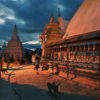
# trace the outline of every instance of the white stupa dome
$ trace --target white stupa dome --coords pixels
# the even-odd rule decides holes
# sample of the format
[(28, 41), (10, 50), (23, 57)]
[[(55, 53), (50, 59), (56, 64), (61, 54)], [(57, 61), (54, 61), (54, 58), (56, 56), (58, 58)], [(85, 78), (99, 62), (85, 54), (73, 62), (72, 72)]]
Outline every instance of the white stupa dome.
[(78, 35), (86, 33), (100, 30), (100, 0), (85, 0), (81, 6), (71, 20), (66, 30), (66, 32), (63, 38), (66, 38), (71, 36)]

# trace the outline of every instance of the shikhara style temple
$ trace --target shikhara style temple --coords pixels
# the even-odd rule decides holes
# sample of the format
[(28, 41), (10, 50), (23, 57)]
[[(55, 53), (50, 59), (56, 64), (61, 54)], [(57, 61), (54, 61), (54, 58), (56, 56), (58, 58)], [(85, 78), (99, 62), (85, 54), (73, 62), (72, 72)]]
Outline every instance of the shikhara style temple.
[(11, 39), (12, 40), (9, 40), (4, 52), (4, 54), (5, 58), (9, 58), (7, 57), (12, 58), (17, 61), (22, 61), (20, 60), (24, 59), (24, 53), (22, 44), (19, 38), (17, 32), (17, 28), (15, 24), (13, 35)]
[[(59, 15), (56, 21), (54, 23), (53, 16), (52, 14), (51, 18), (50, 23), (46, 25), (46, 26), (43, 33), (40, 37), (42, 46), (42, 56), (41, 63), (44, 64), (44, 61), (47, 65), (47, 66), (51, 64), (51, 68), (54, 67), (52, 68), (56, 70), (59, 72), (59, 76), (61, 72), (64, 77), (68, 77), (68, 79), (74, 80), (78, 82), (83, 83), (87, 85), (93, 86), (97, 88), (99, 87), (100, 89), (100, 17), (99, 13), (100, 9), (100, 0), (85, 0), (81, 6), (77, 11), (73, 17), (70, 21), (71, 22), (66, 21), (67, 23), (65, 33), (64, 30), (62, 35), (61, 31), (62, 29), (60, 25), (61, 25), (58, 19), (59, 19)], [(60, 18), (63, 19), (61, 16), (60, 14)], [(60, 13), (59, 11), (58, 16)], [(65, 22), (64, 20), (63, 23)]]

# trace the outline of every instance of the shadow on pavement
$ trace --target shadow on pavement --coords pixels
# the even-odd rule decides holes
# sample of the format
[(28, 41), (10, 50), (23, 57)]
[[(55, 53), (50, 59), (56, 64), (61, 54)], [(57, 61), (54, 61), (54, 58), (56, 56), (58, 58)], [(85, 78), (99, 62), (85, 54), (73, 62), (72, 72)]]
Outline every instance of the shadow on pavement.
[[(97, 99), (85, 96), (75, 95), (74, 94), (60, 93), (62, 94), (58, 97), (54, 97), (50, 95), (48, 95), (48, 91), (43, 89), (41, 89), (37, 87), (29, 85), (23, 85), (15, 83), (11, 83), (11, 84), (3, 79), (1, 79), (0, 82), (0, 100), (100, 100), (98, 99)], [(7, 99), (8, 98), (10, 99)]]
[(40, 88), (28, 85), (22, 85), (14, 83), (13, 82), (12, 86), (17, 94), (18, 95), (20, 95), (21, 100), (56, 100), (54, 99), (59, 100), (99, 100), (97, 99), (85, 96), (75, 95), (65, 93), (61, 93), (61, 95), (57, 97), (56, 97), (49, 95), (47, 90), (40, 89)]

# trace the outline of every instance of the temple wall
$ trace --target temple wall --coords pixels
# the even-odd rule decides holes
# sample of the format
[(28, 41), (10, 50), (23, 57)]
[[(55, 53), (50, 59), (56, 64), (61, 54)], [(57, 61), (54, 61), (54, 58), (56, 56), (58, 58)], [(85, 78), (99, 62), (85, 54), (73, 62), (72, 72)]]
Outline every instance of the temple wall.
[(88, 40), (80, 41), (69, 43), (58, 44), (53, 46), (49, 46), (45, 49), (49, 52), (46, 52), (47, 60), (49, 56), (49, 61), (53, 63), (54, 65), (57, 64), (58, 68), (59, 66), (60, 75), (66, 77), (67, 77), (67, 74), (61, 74), (62, 73), (66, 73), (67, 69), (69, 69), (69, 75), (71, 79), (73, 75), (76, 75), (77, 76), (74, 80), (82, 83), (97, 87), (99, 87), (100, 86), (99, 82), (100, 84), (100, 44), (99, 39), (94, 39), (96, 40)]

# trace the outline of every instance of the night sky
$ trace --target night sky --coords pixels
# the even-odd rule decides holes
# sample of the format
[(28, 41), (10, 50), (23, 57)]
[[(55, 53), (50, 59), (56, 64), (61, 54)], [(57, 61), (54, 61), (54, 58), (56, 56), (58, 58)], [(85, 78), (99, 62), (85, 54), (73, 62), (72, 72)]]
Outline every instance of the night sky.
[(16, 23), (18, 30), (18, 34), (20, 38), (20, 39), (23, 43), (23, 45), (25, 45), (29, 46), (34, 44), (35, 46), (39, 46), (40, 42), (39, 37), (38, 39), (39, 32), (40, 34), (42, 33), (44, 28), (46, 24), (48, 24), (50, 20), (50, 15), (52, 11), (54, 14), (55, 19), (57, 15), (57, 11), (59, 7), (60, 8), (61, 14), (62, 17), (67, 20), (70, 20), (76, 11), (80, 6), (84, 0), (0, 0), (0, 47), (5, 42), (7, 43), (8, 40), (10, 40), (13, 33), (14, 26)]

